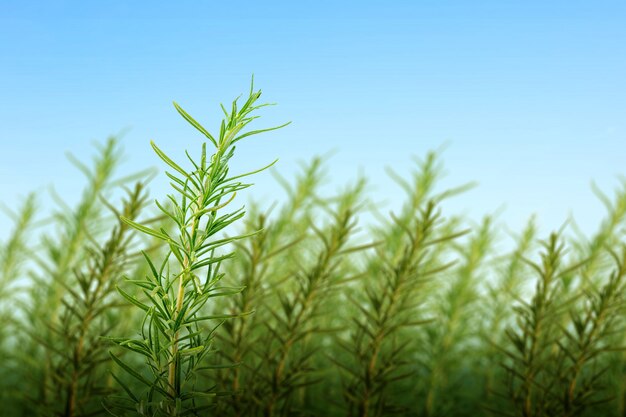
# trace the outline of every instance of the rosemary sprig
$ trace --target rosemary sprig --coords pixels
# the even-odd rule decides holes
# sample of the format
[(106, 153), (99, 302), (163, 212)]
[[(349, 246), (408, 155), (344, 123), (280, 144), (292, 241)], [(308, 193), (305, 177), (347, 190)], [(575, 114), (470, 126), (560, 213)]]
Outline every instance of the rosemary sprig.
[(256, 104), (261, 95), (252, 85), (248, 96), (240, 108), (236, 99), (229, 110), (222, 106), (225, 117), (222, 121), (218, 135), (212, 135), (175, 102), (175, 107), (182, 117), (199, 131), (215, 148), (213, 155), (207, 155), (207, 144), (203, 143), (199, 158), (195, 159), (186, 154), (193, 167), (187, 170), (169, 157), (153, 142), (152, 147), (161, 160), (166, 163), (171, 171), (167, 173), (175, 193), (168, 195), (169, 208), (156, 201), (157, 207), (175, 224), (173, 233), (155, 229), (125, 217), (121, 219), (134, 228), (161, 241), (169, 250), (163, 259), (156, 261), (146, 254), (146, 261), (150, 266), (150, 273), (143, 279), (127, 279), (128, 283), (140, 288), (145, 299), (141, 300), (120, 287), (119, 292), (129, 302), (145, 313), (140, 339), (112, 338), (118, 345), (143, 357), (144, 366), (134, 367), (113, 354), (112, 357), (122, 371), (133, 377), (142, 389), (133, 389), (116, 376), (126, 393), (127, 397), (112, 397), (106, 405), (110, 412), (120, 415), (131, 413), (148, 416), (194, 415), (214, 406), (213, 400), (218, 393), (203, 375), (215, 366), (208, 361), (213, 351), (212, 346), (216, 329), (221, 321), (241, 314), (206, 314), (205, 305), (216, 297), (232, 296), (241, 292), (242, 288), (219, 286), (224, 275), (220, 270), (221, 263), (233, 257), (233, 253), (218, 253), (226, 246), (238, 240), (245, 239), (248, 235), (218, 238), (218, 234), (245, 215), (243, 207), (223, 215), (223, 211), (233, 200), (237, 192), (251, 186), (239, 180), (255, 172), (233, 176), (229, 176), (229, 163), (234, 154), (236, 143), (247, 137), (278, 128), (243, 131), (257, 117), (252, 114), (266, 104)]

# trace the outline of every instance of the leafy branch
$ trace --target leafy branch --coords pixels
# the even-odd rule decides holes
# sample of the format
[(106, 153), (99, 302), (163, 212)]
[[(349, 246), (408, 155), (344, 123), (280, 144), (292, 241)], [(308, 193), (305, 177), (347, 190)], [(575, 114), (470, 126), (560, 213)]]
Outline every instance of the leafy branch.
[(205, 313), (205, 306), (212, 298), (236, 295), (242, 288), (219, 286), (224, 275), (220, 269), (221, 263), (235, 256), (233, 251), (225, 254), (218, 252), (228, 245), (256, 233), (221, 238), (217, 236), (245, 215), (243, 207), (222, 215), (224, 209), (234, 200), (236, 193), (251, 186), (239, 180), (258, 171), (234, 176), (229, 175), (229, 163), (235, 152), (235, 144), (247, 137), (279, 128), (286, 125), (266, 129), (243, 131), (257, 116), (252, 113), (268, 104), (256, 104), (261, 95), (252, 85), (248, 97), (240, 108), (236, 98), (229, 111), (223, 106), (224, 115), (218, 136), (212, 135), (176, 103), (175, 108), (183, 118), (198, 130), (215, 148), (213, 155), (208, 155), (206, 142), (202, 144), (199, 158), (195, 159), (186, 153), (192, 168), (186, 169), (167, 155), (152, 141), (152, 147), (156, 154), (170, 169), (167, 175), (174, 193), (168, 195), (168, 205), (156, 202), (158, 209), (174, 223), (174, 232), (152, 228), (128, 218), (121, 217), (130, 226), (161, 241), (167, 248), (167, 254), (158, 262), (144, 254), (151, 271), (144, 279), (127, 279), (128, 283), (139, 287), (145, 299), (140, 299), (121, 288), (119, 292), (126, 300), (145, 313), (140, 339), (116, 338), (112, 340), (120, 346), (143, 357), (146, 367), (136, 368), (114, 355), (113, 359), (125, 373), (145, 387), (142, 393), (136, 393), (116, 375), (127, 397), (112, 397), (106, 407), (114, 414), (137, 413), (148, 416), (198, 415), (201, 411), (214, 406), (214, 399), (219, 393), (200, 375), (215, 367), (207, 362), (213, 352), (212, 343), (216, 329), (222, 320), (240, 315), (217, 314), (209, 315)]

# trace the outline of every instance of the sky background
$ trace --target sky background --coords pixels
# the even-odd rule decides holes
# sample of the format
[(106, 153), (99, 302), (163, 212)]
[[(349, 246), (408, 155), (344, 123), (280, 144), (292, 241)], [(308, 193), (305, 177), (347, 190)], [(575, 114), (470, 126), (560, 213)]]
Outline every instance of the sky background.
[[(76, 201), (85, 182), (63, 155), (69, 150), (80, 159), (88, 159), (93, 152), (92, 143), (129, 128), (123, 139), (127, 157), (122, 173), (160, 164), (148, 145), (151, 138), (175, 159), (184, 157), (183, 150), (198, 151), (201, 137), (178, 116), (171, 103), (174, 99), (210, 130), (216, 131), (221, 114), (218, 106), (247, 91), (252, 72), (266, 99), (279, 105), (265, 110), (258, 128), (290, 120), (294, 123), (283, 130), (254, 138), (238, 147), (236, 170), (257, 168), (279, 157), (278, 171), (290, 178), (300, 161), (334, 150), (327, 164), (331, 191), (341, 187), (362, 172), (370, 178), (373, 199), (390, 201), (390, 209), (402, 199), (401, 192), (384, 173), (387, 165), (404, 175), (412, 168), (411, 158), (448, 144), (442, 155), (448, 174), (441, 187), (477, 180), (480, 186), (450, 203), (451, 210), (465, 211), (475, 219), (504, 207), (498, 218), (513, 230), (519, 230), (531, 214), (537, 213), (543, 234), (559, 227), (571, 212), (584, 231), (593, 231), (605, 212), (590, 188), (592, 179), (610, 196), (626, 166), (626, 1), (390, 1), (206, 2), (185, 0), (174, 2), (115, 2), (21, 1), (1, 0), (0, 5), (0, 202), (12, 209), (28, 191), (39, 191), (44, 210), (50, 203), (46, 193), (51, 184), (69, 203)], [(269, 202), (283, 195), (270, 174), (257, 175), (253, 198)], [(166, 183), (161, 176), (152, 185), (153, 196), (164, 196)], [(0, 219), (0, 240), (4, 240), (12, 225), (4, 215)]]

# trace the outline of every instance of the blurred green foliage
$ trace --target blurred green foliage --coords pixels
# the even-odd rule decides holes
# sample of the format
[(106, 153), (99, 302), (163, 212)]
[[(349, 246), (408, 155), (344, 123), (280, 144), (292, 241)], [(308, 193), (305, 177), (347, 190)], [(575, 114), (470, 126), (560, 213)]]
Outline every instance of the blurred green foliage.
[[(405, 197), (404, 205), (385, 215), (372, 204), (367, 181), (362, 178), (333, 195), (321, 195), (325, 158), (315, 158), (291, 181), (276, 175), (287, 196), (271, 206), (256, 202), (224, 214), (236, 191), (249, 187), (228, 173), (228, 165), (239, 139), (268, 130), (244, 131), (254, 117), (260, 93), (251, 89), (246, 101), (227, 110), (219, 134), (214, 136), (177, 105), (178, 112), (201, 133), (205, 142), (197, 159), (190, 156), (188, 165), (175, 162), (153, 144), (156, 154), (167, 164), (174, 194), (157, 200), (157, 210), (148, 210), (147, 171), (120, 180), (114, 178), (121, 154), (116, 138), (99, 145), (91, 168), (74, 161), (87, 178), (82, 199), (72, 208), (57, 197), (58, 209), (51, 214), (38, 212), (35, 195), (28, 196), (12, 216), (16, 228), (0, 244), (0, 398), (3, 416), (179, 415), (260, 416), (538, 416), (623, 416), (626, 411), (626, 358), (624, 354), (624, 294), (626, 282), (626, 181), (611, 199), (596, 189), (608, 212), (591, 238), (581, 233), (573, 221), (541, 240), (534, 217), (510, 242), (513, 250), (503, 253), (497, 245), (506, 238), (496, 217), (487, 215), (478, 224), (447, 211), (446, 202), (474, 186), (468, 183), (447, 191), (438, 188), (442, 166), (437, 154), (429, 153), (407, 174), (390, 171)], [(358, 216), (374, 212), (376, 221), (364, 226)], [(216, 148), (211, 157), (206, 145)]]

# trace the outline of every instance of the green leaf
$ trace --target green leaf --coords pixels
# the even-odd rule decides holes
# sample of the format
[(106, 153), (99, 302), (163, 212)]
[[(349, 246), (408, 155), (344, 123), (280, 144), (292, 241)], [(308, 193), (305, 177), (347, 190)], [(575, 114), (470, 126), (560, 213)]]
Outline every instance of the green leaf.
[(116, 286), (116, 288), (120, 294), (130, 302), (145, 311), (146, 311), (150, 310), (148, 306), (142, 303), (133, 296), (127, 293), (118, 286)]
[(179, 355), (184, 356), (189, 356), (196, 355), (201, 352), (205, 350), (205, 346), (201, 345), (199, 346), (187, 349), (182, 349), (184, 350), (179, 351)]
[(181, 174), (188, 180), (192, 182), (199, 189), (199, 185), (195, 181), (189, 174), (189, 173), (177, 164), (172, 160), (162, 151), (158, 147), (152, 140), (151, 145), (153, 149), (162, 160), (168, 165), (177, 171)]
[(139, 402), (139, 400), (132, 392), (126, 384), (121, 380), (112, 372), (110, 372), (111, 375), (124, 390), (131, 399), (135, 402)]
[(123, 222), (136, 229), (144, 233), (152, 236), (172, 244), (173, 240), (170, 237), (162, 233), (155, 230), (142, 225), (131, 220), (121, 215), (120, 218)]
[(172, 103), (180, 115), (188, 122), (199, 131), (212, 142), (215, 147), (219, 147), (216, 141), (210, 133), (194, 119), (183, 109), (175, 102)]
[(256, 130), (248, 132), (237, 137), (231, 142), (233, 144), (242, 139), (249, 136), (275, 130), (285, 127), (290, 124), (292, 122), (288, 122), (281, 125), (269, 128)]
[(123, 369), (129, 374), (147, 386), (152, 387), (162, 394), (170, 398), (172, 397), (164, 390), (157, 385), (152, 383), (128, 365), (115, 356), (113, 353), (109, 352), (110, 357), (112, 358), (115, 363)]

